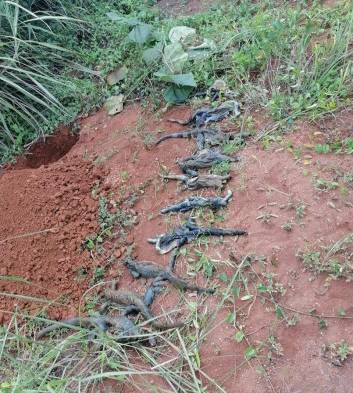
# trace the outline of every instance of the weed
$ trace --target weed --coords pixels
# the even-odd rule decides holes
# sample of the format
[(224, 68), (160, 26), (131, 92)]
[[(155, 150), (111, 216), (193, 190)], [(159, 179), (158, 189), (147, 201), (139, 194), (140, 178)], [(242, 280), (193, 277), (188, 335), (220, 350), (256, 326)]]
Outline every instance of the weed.
[(264, 150), (269, 150), (274, 143), (278, 143), (282, 142), (282, 136), (276, 135), (268, 135), (263, 138), (262, 139), (261, 143)]
[(273, 273), (262, 272), (262, 278), (263, 278), (260, 284), (259, 284), (257, 288), (260, 293), (264, 293), (268, 294), (274, 299), (277, 295), (284, 296), (286, 292), (286, 290), (282, 283), (276, 281), (275, 276)]
[(314, 176), (313, 180), (313, 184), (315, 188), (321, 191), (326, 192), (328, 191), (337, 189), (339, 185), (337, 182), (324, 179)]
[(343, 175), (342, 180), (345, 183), (351, 186), (353, 186), (353, 172), (349, 172), (351, 173), (347, 173)]
[(304, 218), (306, 214), (306, 204), (302, 201), (297, 201), (291, 198), (288, 204), (286, 205), (282, 205), (279, 207), (283, 209), (283, 208), (291, 210), (295, 210), (295, 213), (297, 220), (300, 220)]
[(230, 173), (231, 169), (231, 163), (224, 161), (214, 165), (213, 166), (211, 170), (211, 171), (213, 174), (222, 175), (227, 175)]
[(319, 329), (322, 330), (326, 330), (328, 328), (328, 324), (326, 320), (322, 318), (321, 317), (318, 321)]
[(256, 358), (257, 354), (257, 349), (252, 346), (248, 346), (250, 347), (247, 347), (244, 353), (244, 359), (248, 361), (254, 358)]
[(105, 274), (105, 270), (104, 267), (98, 266), (98, 268), (97, 266), (93, 272), (91, 283), (91, 285), (93, 285), (103, 280)]
[[(34, 340), (30, 338), (35, 334), (39, 326), (48, 321), (44, 318), (35, 317), (31, 319), (15, 314), (8, 327), (0, 327), (1, 357), (1, 392), (45, 391), (58, 393), (84, 391), (98, 391), (103, 380), (113, 378), (117, 387), (121, 389), (128, 379), (134, 390), (143, 387), (150, 392), (150, 377), (162, 378), (163, 382), (176, 389), (180, 389), (184, 392), (189, 393), (204, 391), (202, 383), (194, 378), (198, 362), (186, 362), (178, 357), (166, 366), (160, 364), (160, 352), (172, 350), (178, 347), (185, 355), (192, 354), (196, 359), (199, 348), (200, 334), (196, 332), (194, 340), (180, 342), (172, 332), (152, 333), (160, 337), (160, 342), (154, 348), (143, 345), (142, 340), (153, 336), (146, 332), (133, 343), (119, 343), (115, 338), (115, 333), (101, 333), (92, 337), (91, 331), (79, 327), (70, 334), (58, 333), (61, 339), (49, 340)], [(137, 387), (132, 377), (138, 373), (140, 379)], [(83, 368), (81, 359), (85, 359)]]
[(129, 180), (130, 176), (128, 171), (121, 171), (120, 173), (120, 177), (123, 182), (127, 182)]
[(326, 253), (310, 249), (310, 248), (304, 251), (299, 251), (297, 254), (298, 258), (302, 261), (305, 267), (316, 274), (322, 273), (326, 273), (333, 279), (343, 278), (349, 281), (353, 281), (353, 267), (352, 262), (353, 248), (352, 250), (353, 242), (353, 235), (349, 234), (332, 245), (327, 247), (325, 247)]
[[(136, 221), (136, 217), (129, 211), (125, 210), (118, 206), (116, 202), (112, 201), (108, 203), (107, 197), (101, 196), (98, 201), (98, 221), (100, 229), (98, 233), (94, 233), (87, 236), (83, 244), (86, 249), (92, 253), (103, 254), (104, 250), (103, 245), (106, 239), (119, 235), (123, 237), (125, 234), (125, 229), (131, 227)], [(112, 233), (114, 228), (117, 228), (117, 232)], [(112, 210), (116, 211), (113, 214)]]
[(223, 145), (223, 153), (227, 155), (231, 155), (237, 152), (243, 147), (244, 147), (244, 141), (241, 139), (237, 140), (236, 140), (228, 142)]
[(303, 219), (306, 214), (306, 204), (304, 202), (300, 201), (294, 205), (295, 210), (297, 219)]
[(288, 231), (286, 232), (291, 232), (293, 228), (293, 224), (294, 225), (292, 221), (290, 220), (288, 221), (281, 226), (283, 230)]
[(195, 250), (195, 253), (198, 258), (198, 260), (195, 265), (195, 269), (198, 273), (198, 271), (202, 271), (205, 277), (210, 279), (213, 275), (215, 270), (215, 266), (211, 259), (206, 256), (205, 254), (200, 251)]
[(336, 366), (343, 366), (344, 362), (353, 354), (353, 348), (344, 340), (339, 341), (330, 344), (324, 344), (321, 350), (322, 356)]
[(286, 323), (288, 327), (296, 326), (300, 320), (299, 315), (296, 313), (294, 313), (291, 317), (287, 317), (286, 319)]
[(267, 350), (267, 358), (269, 361), (273, 361), (274, 359), (278, 357), (283, 356), (283, 348), (279, 341), (278, 341), (277, 337), (271, 335), (267, 338), (266, 342), (262, 343), (262, 347), (263, 345)]
[(317, 144), (315, 147), (315, 151), (320, 154), (328, 154), (331, 150), (330, 145), (328, 144)]

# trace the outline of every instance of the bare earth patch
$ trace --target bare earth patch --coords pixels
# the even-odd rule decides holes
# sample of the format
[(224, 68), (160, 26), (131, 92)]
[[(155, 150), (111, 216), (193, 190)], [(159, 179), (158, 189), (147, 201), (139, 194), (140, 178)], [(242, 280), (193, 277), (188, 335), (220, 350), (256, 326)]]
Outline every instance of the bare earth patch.
[[(335, 129), (352, 122), (352, 113), (346, 111), (319, 127), (301, 123), (296, 131), (263, 147), (261, 143), (251, 143), (238, 153), (242, 161), (232, 169), (232, 179), (226, 187), (234, 192), (233, 200), (222, 213), (224, 220), (213, 224), (225, 228), (244, 228), (250, 233), (246, 238), (218, 240), (210, 240), (208, 246), (188, 246), (191, 257), (193, 248), (200, 249), (215, 262), (215, 278), (225, 272), (230, 280), (236, 269), (223, 261), (232, 260), (237, 267), (244, 255), (256, 255), (256, 261), (247, 269), (250, 297), (243, 291), (235, 303), (225, 302), (200, 350), (201, 370), (208, 373), (227, 392), (306, 392), (350, 392), (353, 383), (352, 362), (349, 358), (342, 367), (336, 367), (321, 356), (321, 349), (324, 344), (345, 339), (349, 342), (353, 333), (352, 319), (336, 319), (343, 308), (346, 317), (353, 315), (353, 288), (351, 283), (340, 280), (327, 280), (327, 275), (316, 276), (306, 270), (296, 254), (310, 245), (319, 248), (331, 244), (353, 231), (352, 188), (344, 184), (337, 172), (351, 173), (353, 166), (353, 155), (317, 154), (313, 146), (326, 140)], [(64, 300), (64, 306), (51, 305), (48, 310), (51, 318), (60, 318), (76, 314), (82, 304), (82, 294), (89, 288), (92, 271), (103, 261), (94, 259), (82, 247), (83, 239), (97, 229), (97, 201), (91, 193), (97, 186), (108, 198), (117, 199), (136, 192), (135, 212), (138, 220), (127, 237), (118, 246), (110, 245), (114, 257), (105, 276), (107, 280), (118, 277), (122, 288), (133, 288), (142, 293), (145, 287), (144, 280), (134, 281), (121, 263), (128, 245), (133, 245), (136, 257), (165, 265), (170, 257), (158, 255), (147, 239), (165, 231), (183, 220), (183, 216), (172, 216), (170, 220), (158, 215), (161, 208), (190, 194), (179, 189), (173, 182), (163, 183), (159, 174), (167, 169), (177, 172), (176, 159), (187, 156), (195, 148), (192, 141), (172, 140), (151, 148), (152, 137), (158, 137), (159, 133), (180, 130), (181, 126), (167, 122), (168, 117), (186, 118), (190, 112), (188, 108), (174, 108), (166, 113), (148, 114), (138, 106), (130, 106), (114, 117), (108, 117), (103, 110), (82, 120), (79, 140), (64, 157), (53, 163), (39, 167), (5, 171), (0, 180), (2, 220), (0, 224), (1, 276), (22, 276), (27, 282), (1, 281), (1, 291), (53, 300)], [(274, 304), (263, 299), (263, 294), (254, 277), (262, 271), (271, 274), (283, 290), (274, 296), (287, 319), (276, 317)], [(15, 305), (31, 313), (47, 307), (24, 299), (0, 296), (1, 320), (7, 322)], [(153, 306), (155, 313), (175, 307), (176, 303), (195, 302), (198, 298), (189, 293), (182, 297), (174, 290), (162, 295)], [(201, 312), (211, 316), (220, 300), (219, 295), (206, 299)], [(177, 272), (185, 277), (193, 263), (184, 256), (178, 263)], [(315, 181), (319, 178), (337, 182), (338, 186), (331, 190), (320, 189)], [(204, 275), (199, 271), (192, 280), (200, 285), (206, 285)], [(243, 355), (249, 347), (257, 349), (254, 357), (247, 351), (247, 361)], [(227, 284), (216, 278), (211, 283), (220, 285), (220, 292)], [(241, 330), (246, 337), (237, 341), (234, 336)], [(235, 311), (237, 316), (235, 321), (228, 317)], [(326, 315), (324, 327), (319, 315)], [(213, 194), (201, 191), (200, 195)], [(82, 269), (88, 274), (82, 277)], [(185, 316), (189, 312), (185, 305)], [(259, 268), (262, 262), (265, 270)]]

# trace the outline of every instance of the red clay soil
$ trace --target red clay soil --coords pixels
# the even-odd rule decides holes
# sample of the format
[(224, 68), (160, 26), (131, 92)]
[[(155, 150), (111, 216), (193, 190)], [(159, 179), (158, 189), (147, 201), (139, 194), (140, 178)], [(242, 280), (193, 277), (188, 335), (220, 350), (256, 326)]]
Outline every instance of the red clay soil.
[[(80, 157), (72, 155), (50, 165), (33, 169), (7, 170), (0, 179), (1, 208), (0, 241), (1, 255), (0, 276), (10, 276), (8, 280), (0, 280), (0, 292), (9, 294), (0, 298), (0, 322), (7, 321), (11, 316), (8, 312), (13, 311), (16, 304), (22, 309), (38, 311), (38, 307), (44, 307), (46, 301), (64, 301), (64, 307), (49, 307), (49, 316), (57, 318), (64, 316), (76, 305), (87, 285), (87, 280), (78, 274), (83, 269), (91, 269), (94, 264), (89, 258), (87, 253), (82, 251), (81, 244), (87, 234), (95, 231), (97, 225), (96, 214), (96, 202), (91, 197), (92, 186), (101, 178), (102, 172), (93, 166), (92, 162), (85, 161)], [(39, 302), (32, 302), (21, 299), (21, 295), (35, 297)], [(24, 280), (18, 283), (18, 279)]]
[[(78, 141), (65, 156), (50, 164), (34, 169), (7, 170), (0, 179), (1, 207), (2, 217), (0, 225), (1, 275), (21, 277), (29, 283), (2, 281), (0, 292), (65, 302), (65, 306), (47, 305), (8, 296), (0, 297), (3, 320), (7, 321), (15, 305), (30, 312), (46, 308), (51, 318), (60, 318), (78, 313), (82, 295), (89, 288), (92, 271), (101, 261), (92, 258), (80, 247), (87, 235), (97, 230), (96, 203), (91, 192), (99, 179), (100, 188), (112, 199), (117, 200), (138, 189), (138, 199), (134, 207), (138, 220), (127, 239), (127, 244), (132, 244), (137, 258), (166, 264), (169, 256), (159, 256), (146, 240), (179, 223), (184, 216), (160, 217), (159, 209), (190, 194), (179, 189), (175, 183), (163, 184), (159, 175), (165, 168), (178, 172), (175, 161), (193, 151), (194, 143), (187, 140), (171, 140), (149, 150), (144, 144), (161, 131), (171, 132), (182, 128), (178, 125), (167, 122), (167, 118), (186, 118), (190, 111), (186, 108), (174, 108), (166, 113), (147, 114), (138, 106), (130, 106), (114, 117), (108, 117), (103, 110), (81, 121), (81, 133)], [(309, 244), (326, 245), (353, 231), (352, 189), (342, 192), (343, 187), (327, 192), (318, 191), (313, 185), (314, 175), (341, 182), (340, 173), (352, 172), (353, 157), (346, 155), (318, 155), (312, 149), (313, 144), (322, 143), (336, 133), (352, 134), (348, 127), (353, 119), (353, 112), (347, 111), (316, 126), (302, 123), (296, 131), (265, 151), (260, 144), (252, 143), (239, 153), (242, 162), (232, 169), (233, 178), (227, 187), (234, 192), (233, 200), (224, 212), (224, 221), (216, 224), (226, 228), (246, 228), (250, 234), (247, 238), (212, 240), (204, 252), (216, 261), (216, 276), (224, 272), (231, 276), (234, 270), (224, 263), (232, 252), (237, 257), (251, 253), (267, 257), (267, 268), (286, 289), (285, 295), (279, 298), (279, 302), (304, 313), (314, 308), (320, 313), (336, 316), (340, 308), (345, 308), (347, 315), (353, 315), (353, 285), (341, 280), (334, 281), (326, 288), (324, 275), (316, 278), (304, 269), (295, 253)], [(353, 392), (353, 362), (349, 359), (340, 369), (321, 357), (320, 350), (323, 344), (344, 339), (352, 345), (353, 324), (351, 320), (328, 319), (328, 328), (320, 331), (317, 319), (303, 315), (295, 326), (289, 327), (276, 319), (273, 309), (257, 300), (254, 305), (244, 300), (235, 305), (226, 303), (216, 318), (216, 327), (208, 334), (200, 352), (201, 368), (229, 393), (281, 392), (290, 393)], [(228, 313), (241, 308), (238, 322), (248, 334), (248, 341), (254, 346), (271, 335), (276, 337), (283, 349), (283, 356), (277, 356), (270, 362), (266, 358), (265, 348), (256, 359), (244, 363), (244, 352), (248, 344), (235, 342), (234, 337), (237, 330), (234, 324), (224, 321)], [(133, 280), (120, 263), (125, 250), (120, 239), (110, 246), (116, 256), (105, 279), (119, 276), (121, 287), (144, 291), (146, 282)], [(160, 296), (153, 308), (156, 313), (173, 308), (181, 299), (175, 290)], [(289, 207), (297, 202), (305, 202), (306, 214), (298, 221), (295, 210)], [(176, 271), (185, 277), (191, 262), (181, 257)], [(205, 306), (211, 314), (220, 300), (220, 296), (207, 298)], [(294, 147), (305, 147), (301, 157), (296, 160), (293, 154)], [(274, 215), (269, 223), (265, 223), (258, 217), (267, 213)], [(287, 232), (281, 226), (293, 219), (293, 231)], [(201, 285), (206, 284), (201, 272), (192, 280)], [(186, 299), (196, 301), (195, 295), (187, 294)], [(221, 284), (216, 278), (211, 284)], [(135, 391), (127, 387), (124, 392)], [(82, 277), (83, 270), (88, 274)]]

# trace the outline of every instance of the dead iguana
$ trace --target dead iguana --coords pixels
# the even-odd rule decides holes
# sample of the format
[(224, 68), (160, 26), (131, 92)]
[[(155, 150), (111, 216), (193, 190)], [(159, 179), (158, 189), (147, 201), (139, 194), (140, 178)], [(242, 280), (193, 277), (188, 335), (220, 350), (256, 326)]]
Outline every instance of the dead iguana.
[(190, 242), (199, 236), (236, 236), (247, 235), (247, 232), (244, 230), (233, 229), (207, 228), (202, 227), (198, 227), (193, 219), (189, 219), (186, 223), (176, 228), (171, 232), (160, 235), (155, 238), (149, 239), (148, 242), (155, 245), (157, 251), (161, 254), (167, 253), (176, 247), (180, 247), (185, 244)]
[(172, 328), (181, 327), (185, 324), (181, 323), (167, 324), (162, 324), (155, 321), (155, 317), (152, 313), (149, 308), (145, 303), (143, 299), (137, 294), (129, 291), (125, 291), (108, 289), (104, 292), (104, 297), (109, 301), (129, 307), (132, 307), (140, 313), (154, 327), (158, 329), (167, 329)]
[(210, 122), (216, 122), (221, 120), (232, 114), (236, 116), (240, 116), (240, 106), (238, 102), (234, 100), (230, 100), (225, 102), (216, 108), (210, 108), (204, 107), (197, 110), (193, 113), (189, 119), (185, 121), (181, 121), (176, 119), (169, 119), (169, 121), (177, 123), (183, 125), (188, 125), (192, 124), (196, 126), (196, 127), (200, 127)]
[(173, 205), (172, 205), (160, 210), (161, 214), (165, 214), (173, 212), (180, 212), (184, 213), (195, 208), (204, 207), (208, 207), (213, 210), (217, 210), (223, 207), (227, 206), (233, 195), (231, 191), (229, 191), (225, 197), (204, 197), (192, 196), (185, 199)]
[(199, 151), (191, 156), (185, 158), (177, 162), (182, 171), (190, 176), (197, 176), (198, 172), (197, 171), (198, 169), (209, 168), (216, 164), (223, 162), (235, 162), (240, 160), (236, 157), (231, 157), (222, 153), (216, 149), (204, 149)]
[(196, 139), (197, 147), (198, 151), (204, 149), (208, 147), (212, 147), (222, 145), (231, 141), (236, 141), (240, 145), (244, 145), (246, 137), (250, 136), (250, 133), (240, 132), (242, 133), (226, 133), (220, 130), (212, 128), (195, 128), (180, 132), (168, 134), (160, 138), (154, 145), (158, 145), (162, 142), (169, 139), (192, 138)]
[(120, 341), (125, 341), (128, 337), (141, 335), (140, 329), (129, 319), (125, 316), (111, 317), (103, 315), (95, 317), (76, 317), (64, 320), (58, 321), (41, 330), (37, 335), (37, 339), (39, 339), (58, 329), (78, 327), (97, 328), (105, 333), (109, 327), (112, 327), (119, 333), (117, 339)]
[(213, 294), (216, 290), (209, 288), (203, 288), (193, 285), (189, 283), (185, 280), (179, 277), (172, 273), (167, 269), (160, 266), (152, 262), (145, 261), (141, 262), (137, 262), (131, 259), (125, 260), (125, 264), (133, 277), (136, 278), (151, 278), (158, 279), (155, 283), (159, 282), (167, 281), (178, 288), (185, 290), (194, 291), (200, 293), (204, 293)]
[(231, 179), (231, 175), (227, 175), (221, 176), (223, 175), (207, 174), (199, 174), (196, 176), (179, 175), (175, 174), (168, 175), (162, 175), (163, 179), (171, 180), (175, 180), (179, 181), (184, 184), (185, 189), (193, 190), (197, 190), (203, 188), (221, 188)]

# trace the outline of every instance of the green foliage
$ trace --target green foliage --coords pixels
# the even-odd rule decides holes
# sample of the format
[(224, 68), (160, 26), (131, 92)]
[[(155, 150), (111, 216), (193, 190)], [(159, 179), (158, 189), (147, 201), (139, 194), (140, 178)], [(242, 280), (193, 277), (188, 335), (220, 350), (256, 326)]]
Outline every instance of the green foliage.
[(338, 182), (328, 180), (317, 177), (314, 177), (313, 181), (314, 187), (321, 191), (327, 191), (334, 190), (338, 188), (339, 184)]
[(331, 151), (338, 154), (353, 154), (353, 138), (348, 137), (343, 140), (338, 140), (332, 143), (322, 144), (317, 144), (315, 147), (315, 151), (320, 154), (326, 154), (331, 152)]
[(257, 352), (255, 347), (250, 346), (248, 347), (247, 347), (244, 353), (244, 358), (248, 361), (256, 357), (257, 356)]
[(328, 144), (317, 144), (315, 147), (315, 151), (320, 154), (325, 154), (329, 153), (331, 149), (330, 150), (330, 145)]
[(324, 248), (327, 250), (325, 254), (312, 248), (309, 248), (303, 251), (299, 251), (297, 255), (307, 269), (317, 274), (322, 273), (326, 273), (333, 279), (343, 278), (348, 281), (353, 281), (353, 268), (351, 259), (353, 244), (353, 234), (348, 234), (348, 235), (339, 240), (335, 243)]
[[(1, 114), (6, 113), (6, 127), (1, 117), (0, 155), (7, 159), (42, 132), (49, 133), (58, 123), (71, 121), (78, 113), (88, 111), (102, 104), (108, 96), (122, 94), (127, 98), (147, 98), (159, 107), (163, 98), (168, 102), (179, 103), (188, 99), (195, 88), (206, 91), (218, 77), (224, 79), (228, 88), (237, 91), (240, 101), (267, 108), (275, 120), (286, 120), (285, 125), (291, 125), (295, 118), (305, 115), (315, 117), (324, 112), (330, 112), (350, 101), (349, 88), (353, 70), (349, 44), (352, 40), (353, 13), (347, 0), (335, 8), (323, 10), (317, 3), (308, 8), (302, 1), (293, 8), (285, 3), (279, 5), (271, 0), (260, 2), (243, 1), (235, 5), (227, 2), (204, 13), (183, 17), (163, 18), (156, 7), (149, 7), (150, 3), (133, 0), (112, 1), (104, 0), (73, 1), (63, 0), (59, 2), (49, 1), (24, 2), (34, 4), (33, 12), (36, 16), (29, 26), (27, 13), (21, 9), (17, 33), (21, 40), (9, 39), (1, 49), (2, 56), (6, 58), (7, 73), (12, 72), (9, 68), (15, 60), (17, 69), (26, 69), (26, 74), (17, 73), (16, 76), (26, 77), (26, 94), (17, 90), (17, 94), (31, 103), (32, 112), (28, 112), (29, 106), (15, 103), (18, 112), (2, 109)], [(13, 37), (8, 20), (14, 21), (15, 2), (3, 1), (4, 6), (13, 10), (2, 17), (0, 34)], [(195, 29), (196, 35), (185, 41), (177, 41), (168, 35), (172, 29), (179, 26)], [(122, 66), (126, 67), (127, 73), (124, 79), (111, 86), (104, 83), (108, 74)], [(329, 146), (332, 152), (353, 153), (353, 142), (350, 138)], [(327, 145), (317, 146), (319, 153), (327, 153)], [(25, 63), (29, 53), (33, 54), (34, 64)], [(16, 57), (16, 44), (21, 52), (21, 65)], [(224, 150), (235, 151), (241, 146), (229, 145)], [(47, 11), (52, 19), (39, 20)], [(29, 37), (34, 27), (36, 34)], [(33, 39), (29, 44), (28, 37), (35, 38), (38, 43)], [(29, 93), (35, 92), (36, 101)], [(77, 18), (84, 22), (78, 25)], [(35, 78), (38, 84), (28, 78)], [(77, 68), (74, 62), (81, 63)]]
[(198, 260), (195, 266), (195, 270), (198, 271), (203, 271), (204, 275), (207, 279), (212, 277), (215, 270), (215, 266), (211, 259), (207, 257), (204, 253), (195, 250), (195, 253), (199, 259)]
[(68, 31), (78, 24), (78, 21), (57, 13), (57, 9), (49, 4), (41, 6), (44, 9), (36, 10), (32, 1), (32, 9), (28, 6), (15, 2), (4, 0), (0, 2), (0, 109), (0, 163), (11, 156), (11, 153), (19, 151), (23, 145), (45, 131), (45, 127), (49, 124), (52, 116), (57, 117), (63, 116), (65, 112), (64, 107), (55, 94), (55, 89), (64, 85), (64, 81), (57, 78), (55, 74), (66, 66), (72, 58), (72, 54), (64, 47), (58, 43), (56, 33)]
[(227, 175), (230, 173), (231, 169), (231, 163), (229, 162), (224, 161), (217, 164), (214, 164), (212, 167), (212, 172), (213, 174), (222, 175)]

